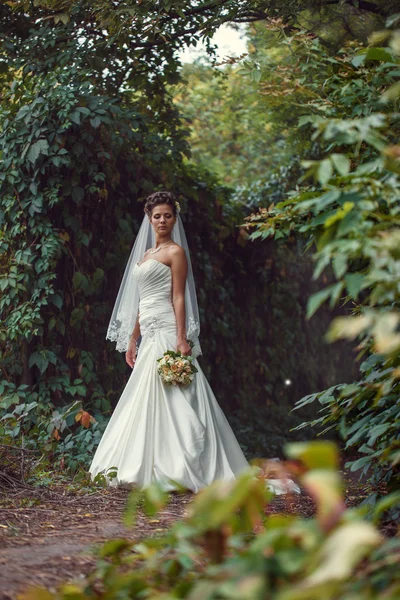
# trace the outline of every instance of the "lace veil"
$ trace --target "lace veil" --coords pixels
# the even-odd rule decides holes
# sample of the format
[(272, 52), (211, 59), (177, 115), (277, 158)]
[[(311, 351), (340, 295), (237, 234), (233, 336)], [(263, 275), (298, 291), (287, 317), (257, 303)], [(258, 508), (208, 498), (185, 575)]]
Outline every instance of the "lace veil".
[[(154, 246), (155, 242), (154, 232), (147, 215), (145, 215), (130, 255), (118, 293), (107, 332), (106, 339), (116, 342), (116, 349), (121, 352), (127, 352), (130, 338), (138, 315), (139, 303), (139, 292), (137, 280), (134, 274), (134, 266), (141, 261), (146, 250)], [(185, 250), (188, 264), (188, 272), (186, 281), (185, 296), (186, 322), (187, 339), (193, 341), (192, 356), (198, 356), (202, 351), (199, 343), (200, 325), (198, 306), (195, 286), (189, 250), (183, 224), (179, 213), (172, 232), (172, 239)]]

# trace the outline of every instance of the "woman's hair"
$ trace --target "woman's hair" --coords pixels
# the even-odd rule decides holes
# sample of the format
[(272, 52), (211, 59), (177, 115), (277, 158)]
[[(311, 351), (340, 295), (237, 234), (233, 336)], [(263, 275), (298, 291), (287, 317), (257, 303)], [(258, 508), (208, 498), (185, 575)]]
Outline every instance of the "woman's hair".
[(164, 191), (160, 191), (152, 194), (147, 197), (145, 202), (144, 211), (150, 218), (154, 207), (158, 205), (165, 204), (169, 205), (175, 217), (177, 214), (177, 201), (175, 196), (170, 192)]

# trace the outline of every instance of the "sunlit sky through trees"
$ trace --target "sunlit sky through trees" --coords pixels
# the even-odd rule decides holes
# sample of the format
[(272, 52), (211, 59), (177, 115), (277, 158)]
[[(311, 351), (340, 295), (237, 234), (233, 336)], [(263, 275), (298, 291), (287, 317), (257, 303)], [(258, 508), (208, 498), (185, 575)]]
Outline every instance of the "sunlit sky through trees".
[[(236, 25), (234, 29), (228, 25), (222, 25), (217, 31), (212, 39), (213, 43), (217, 46), (217, 58), (223, 60), (230, 56), (238, 56), (246, 52), (246, 37), (245, 32), (246, 26), (242, 25), (239, 30), (235, 29), (239, 26)], [(201, 44), (199, 43), (196, 48), (191, 46), (179, 54), (182, 62), (191, 62), (200, 57), (206, 55), (206, 49), (205, 44)]]

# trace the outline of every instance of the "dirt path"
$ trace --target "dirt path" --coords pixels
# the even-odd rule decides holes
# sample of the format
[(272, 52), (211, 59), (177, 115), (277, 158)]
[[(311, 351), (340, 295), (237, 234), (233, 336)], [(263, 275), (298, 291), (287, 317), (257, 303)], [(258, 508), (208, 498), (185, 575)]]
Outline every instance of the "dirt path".
[[(129, 491), (119, 489), (109, 489), (80, 495), (62, 487), (39, 491), (35, 488), (22, 487), (0, 493), (0, 600), (15, 600), (19, 594), (30, 586), (39, 585), (55, 591), (60, 583), (83, 578), (93, 569), (96, 559), (94, 552), (96, 547), (107, 539), (124, 537), (133, 540), (138, 540), (146, 536), (159, 534), (185, 515), (188, 503), (193, 499), (193, 494), (171, 495), (169, 504), (163, 512), (155, 518), (149, 519), (140, 513), (135, 527), (126, 528), (122, 522)], [(295, 513), (304, 517), (313, 515), (314, 507), (310, 498), (302, 494), (291, 499), (279, 495), (266, 510), (270, 513)], [(365, 491), (352, 477), (347, 486), (347, 504), (357, 505), (365, 495)]]
[(61, 582), (81, 578), (90, 572), (95, 563), (94, 547), (107, 539), (123, 537), (130, 539), (138, 539), (161, 532), (184, 515), (186, 505), (191, 500), (192, 494), (172, 496), (169, 504), (162, 514), (151, 520), (140, 514), (135, 527), (126, 528), (123, 524), (123, 516), (128, 492), (123, 490), (106, 490), (84, 496), (51, 493), (42, 495), (41, 505), (29, 506), (21, 506), (21, 504), (36, 502), (37, 498), (23, 495), (20, 499), (13, 497), (14, 507), (0, 507), (0, 598), (6, 600), (15, 599), (20, 592), (32, 585), (41, 585), (54, 591)]

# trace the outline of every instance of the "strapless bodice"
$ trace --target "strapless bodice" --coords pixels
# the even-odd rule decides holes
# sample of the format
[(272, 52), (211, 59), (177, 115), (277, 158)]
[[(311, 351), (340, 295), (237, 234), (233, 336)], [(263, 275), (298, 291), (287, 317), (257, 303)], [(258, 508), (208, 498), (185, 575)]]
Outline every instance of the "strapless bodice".
[(155, 259), (148, 259), (140, 264), (136, 264), (134, 268), (134, 274), (137, 280), (139, 288), (139, 321), (141, 328), (142, 335), (146, 332), (147, 326), (156, 320), (161, 320), (169, 324), (175, 324), (175, 315), (172, 303), (172, 276), (170, 267)]

